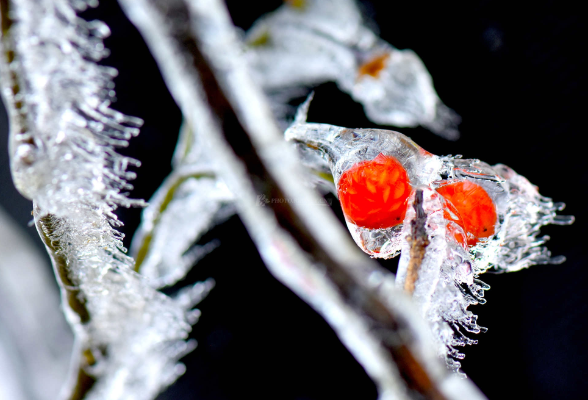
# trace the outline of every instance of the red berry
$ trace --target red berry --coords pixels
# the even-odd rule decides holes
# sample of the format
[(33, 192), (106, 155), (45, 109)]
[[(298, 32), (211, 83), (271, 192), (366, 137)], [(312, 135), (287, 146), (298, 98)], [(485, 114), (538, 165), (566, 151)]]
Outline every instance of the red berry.
[(497, 219), (496, 208), (492, 200), (486, 191), (478, 184), (468, 181), (462, 181), (441, 186), (437, 190), (444, 198), (454, 206), (463, 222), (463, 227), (468, 236), (468, 245), (472, 246), (476, 244), (479, 238), (489, 237), (495, 233), (495, 227)]
[(412, 190), (407, 172), (395, 157), (379, 154), (375, 159), (368, 161), (363, 161), (356, 164), (342, 174), (338, 184), (338, 194), (346, 219), (360, 227), (371, 229), (389, 228), (402, 223), (406, 212), (408, 198)]

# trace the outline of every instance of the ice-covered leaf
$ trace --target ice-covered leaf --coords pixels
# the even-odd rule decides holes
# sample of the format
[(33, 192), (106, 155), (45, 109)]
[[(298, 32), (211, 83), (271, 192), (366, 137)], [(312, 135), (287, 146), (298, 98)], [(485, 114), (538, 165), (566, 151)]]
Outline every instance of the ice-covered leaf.
[(214, 241), (204, 245), (192, 247), (199, 237), (210, 228), (234, 213), (233, 204), (233, 195), (217, 176), (215, 166), (205, 145), (196, 132), (186, 122), (182, 128), (177, 149), (174, 155), (174, 170), (157, 191), (144, 211), (141, 224), (133, 240), (131, 251), (136, 258), (138, 271), (149, 279), (151, 285), (156, 288), (170, 285), (183, 278), (189, 269), (204, 255), (216, 247), (218, 243)]
[(419, 57), (411, 50), (399, 50), (376, 36), (363, 20), (354, 0), (304, 0), (299, 8), (288, 3), (257, 21), (247, 34), (247, 41), (249, 45), (248, 57), (258, 80), (276, 105), (275, 110), (282, 119), (288, 119), (287, 101), (300, 95), (299, 87), (311, 87), (331, 80), (364, 106), (367, 117), (378, 124), (412, 127), (421, 125), (446, 138), (454, 140), (460, 136), (456, 128), (460, 118), (442, 103), (434, 89), (431, 77)]

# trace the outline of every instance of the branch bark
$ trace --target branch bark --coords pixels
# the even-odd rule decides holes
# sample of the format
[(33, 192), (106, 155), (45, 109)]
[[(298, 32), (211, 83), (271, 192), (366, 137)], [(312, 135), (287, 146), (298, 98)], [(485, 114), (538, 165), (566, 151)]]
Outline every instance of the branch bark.
[(415, 291), (415, 285), (418, 278), (418, 274), (423, 260), (425, 256), (427, 246), (429, 245), (429, 240), (426, 229), (427, 216), (423, 208), (423, 193), (422, 189), (417, 189), (415, 195), (413, 206), (415, 210), (415, 217), (413, 221), (411, 221), (411, 234), (407, 239), (410, 244), (410, 259), (408, 265), (404, 289), (411, 294)]

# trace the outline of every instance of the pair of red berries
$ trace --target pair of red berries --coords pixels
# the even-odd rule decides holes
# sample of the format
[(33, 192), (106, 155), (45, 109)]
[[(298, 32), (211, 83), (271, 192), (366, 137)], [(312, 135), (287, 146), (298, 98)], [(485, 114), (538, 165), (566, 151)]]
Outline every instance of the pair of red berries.
[[(407, 207), (407, 201), (412, 191), (412, 187), (407, 172), (397, 159), (380, 153), (374, 160), (359, 162), (342, 174), (338, 186), (338, 194), (346, 218), (357, 226), (372, 229), (390, 228), (403, 222)], [(448, 224), (448, 231), (459, 244), (473, 246), (482, 238), (488, 237), (494, 234), (497, 217), (495, 205), (486, 191), (478, 184), (468, 181), (462, 181), (441, 185), (436, 191), (445, 199), (444, 217), (461, 227), (466, 234), (467, 238), (452, 224)]]

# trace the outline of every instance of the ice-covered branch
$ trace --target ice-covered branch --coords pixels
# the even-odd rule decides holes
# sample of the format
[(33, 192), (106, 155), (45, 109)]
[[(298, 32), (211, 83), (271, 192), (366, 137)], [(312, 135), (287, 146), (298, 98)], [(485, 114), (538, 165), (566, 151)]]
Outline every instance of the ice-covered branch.
[(126, 168), (139, 162), (116, 153), (115, 147), (126, 146), (128, 140), (137, 133), (142, 120), (122, 115), (109, 107), (114, 94), (112, 78), (116, 75), (116, 70), (96, 64), (107, 52), (101, 40), (110, 32), (102, 22), (81, 20), (75, 13), (93, 2), (57, 0), (2, 2), (2, 91), (10, 116), (10, 154), (13, 179), (20, 192), (34, 202), (35, 222), (52, 260), (61, 288), (67, 318), (74, 330), (76, 339), (70, 379), (61, 396), (73, 399), (152, 399), (183, 371), (178, 359), (195, 346), (185, 340), (199, 313), (192, 308), (212, 286), (210, 282), (199, 284), (171, 298), (158, 292), (133, 271), (134, 261), (125, 255), (121, 234), (115, 228), (120, 225), (114, 213), (117, 206), (141, 206), (144, 202), (128, 199), (124, 192), (132, 187), (126, 182), (135, 175)]
[[(141, 32), (157, 61), (169, 88), (189, 121), (200, 129), (206, 131), (217, 162), (222, 166), (221, 175), (237, 199), (238, 210), (270, 270), (323, 316), (377, 384), (382, 398), (407, 398), (415, 392), (427, 398), (464, 398), (473, 399), (482, 397), (472, 384), (449, 374), (438, 361), (428, 342), (428, 330), (412, 312), (411, 302), (393, 287), (392, 277), (357, 252), (332, 215), (321, 209), (318, 195), (304, 186), (296, 157), (285, 143), (258, 88), (253, 84), (241, 61), (239, 45), (225, 7), (218, 1), (196, 1), (188, 3), (181, 0), (162, 2), (146, 0), (122, 0), (121, 4), (129, 17)], [(259, 207), (258, 197), (289, 199), (285, 202), (270, 202), (268, 207)]]

